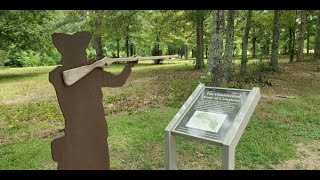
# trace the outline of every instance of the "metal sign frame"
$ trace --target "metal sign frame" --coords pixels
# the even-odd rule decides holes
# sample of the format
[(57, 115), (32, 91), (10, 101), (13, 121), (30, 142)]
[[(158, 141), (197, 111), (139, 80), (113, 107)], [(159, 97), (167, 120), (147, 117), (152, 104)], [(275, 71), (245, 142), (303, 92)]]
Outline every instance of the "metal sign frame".
[[(235, 162), (235, 149), (249, 121), (260, 98), (260, 89), (255, 86), (252, 90), (240, 89), (225, 88), (211, 87), (207, 87), (203, 84), (199, 84), (198, 86), (183, 105), (170, 122), (165, 129), (165, 169), (172, 170), (177, 169), (177, 165), (176, 158), (177, 160), (176, 149), (176, 136), (183, 136), (200, 140), (205, 141), (209, 143), (221, 146), (223, 151), (222, 168), (226, 170), (233, 170)], [(233, 123), (229, 128), (227, 132), (222, 141), (216, 140), (192, 134), (185, 133), (174, 130), (179, 123), (190, 109), (204, 90), (209, 88), (212, 89), (221, 89), (241, 91), (248, 91), (249, 93), (246, 99), (235, 118), (234, 118)]]

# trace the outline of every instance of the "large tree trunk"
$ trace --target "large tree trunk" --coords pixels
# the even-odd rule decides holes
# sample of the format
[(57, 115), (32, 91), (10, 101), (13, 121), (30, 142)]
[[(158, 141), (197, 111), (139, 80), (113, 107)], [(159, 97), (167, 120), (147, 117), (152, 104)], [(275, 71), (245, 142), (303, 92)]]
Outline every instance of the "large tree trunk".
[(199, 69), (203, 67), (204, 66), (203, 53), (203, 29), (204, 15), (203, 17), (202, 13), (197, 12), (196, 17), (196, 23), (197, 41), (197, 53), (196, 60), (195, 69)]
[(255, 32), (255, 28), (253, 28), (253, 32), (252, 43), (252, 57), (255, 58), (256, 58), (256, 40), (257, 40)]
[(120, 55), (120, 39), (115, 40), (117, 41), (117, 56), (119, 59)]
[(212, 77), (212, 85), (215, 86), (219, 86), (222, 81), (223, 70), (222, 65), (222, 54), (221, 56), (222, 49), (221, 45), (222, 45), (221, 41), (223, 41), (223, 31), (224, 14), (224, 10), (215, 10), (214, 12), (213, 10), (212, 27), (213, 29), (211, 39), (211, 43), (209, 51), (208, 64), (208, 72), (211, 72), (213, 76)]
[(126, 54), (128, 58), (129, 56), (129, 24), (126, 28), (126, 37), (125, 42)]
[(226, 41), (224, 59), (225, 60), (224, 67), (224, 72), (225, 76), (224, 77), (227, 82), (230, 82), (232, 79), (232, 59), (233, 55), (234, 37), (234, 16), (235, 10), (229, 10), (228, 13), (227, 26), (226, 37)]
[(95, 35), (93, 38), (92, 43), (94, 50), (95, 48), (96, 54), (96, 59), (101, 59), (105, 56), (103, 55), (102, 42), (101, 35)]
[(307, 10), (301, 10), (301, 20), (300, 29), (299, 40), (299, 44), (297, 56), (297, 60), (298, 62), (302, 62), (304, 58), (303, 54), (304, 46), (304, 39), (306, 30), (307, 16)]
[[(102, 45), (102, 41), (101, 34), (99, 33), (94, 33), (93, 39), (92, 42), (93, 48), (95, 49), (96, 53), (96, 59), (102, 59), (104, 57), (103, 52)], [(96, 30), (99, 30), (101, 28), (102, 22), (102, 17), (101, 19), (99, 15), (95, 22), (95, 26)]]
[(315, 58), (319, 60), (320, 60), (320, 10), (318, 10), (317, 17), (316, 35), (315, 40), (314, 55)]
[(278, 48), (279, 44), (280, 26), (280, 15), (281, 11), (279, 10), (275, 10), (274, 13), (274, 26), (273, 37), (272, 50), (271, 63), (273, 71), (278, 71)]
[(245, 32), (244, 36), (242, 40), (242, 50), (241, 67), (241, 74), (245, 74), (246, 72), (247, 60), (247, 56), (248, 42), (249, 32), (251, 25), (252, 10), (249, 10), (247, 14), (247, 20), (246, 25)]

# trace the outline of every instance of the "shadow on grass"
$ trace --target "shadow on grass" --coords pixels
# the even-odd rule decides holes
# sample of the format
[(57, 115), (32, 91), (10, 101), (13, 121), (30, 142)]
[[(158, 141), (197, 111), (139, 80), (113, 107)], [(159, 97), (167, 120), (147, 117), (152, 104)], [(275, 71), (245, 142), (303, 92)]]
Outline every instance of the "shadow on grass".
[(32, 72), (28, 73), (14, 74), (0, 74), (0, 84), (1, 82), (10, 81), (17, 81), (21, 79), (28, 78), (36, 77), (40, 76), (44, 74), (48, 74), (48, 72)]

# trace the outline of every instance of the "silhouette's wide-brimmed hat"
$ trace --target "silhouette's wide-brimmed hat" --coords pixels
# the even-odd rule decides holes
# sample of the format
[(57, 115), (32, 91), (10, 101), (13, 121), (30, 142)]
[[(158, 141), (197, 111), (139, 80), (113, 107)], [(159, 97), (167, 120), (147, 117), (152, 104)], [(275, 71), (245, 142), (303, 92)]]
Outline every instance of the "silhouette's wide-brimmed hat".
[(71, 34), (57, 33), (53, 33), (52, 36), (53, 43), (54, 45), (62, 56), (67, 58), (62, 58), (62, 64), (65, 66), (73, 66), (84, 63), (84, 62), (81, 61), (86, 61), (86, 50), (91, 40), (92, 36), (93, 36), (91, 32), (83, 31), (82, 32), (78, 32), (70, 35)]

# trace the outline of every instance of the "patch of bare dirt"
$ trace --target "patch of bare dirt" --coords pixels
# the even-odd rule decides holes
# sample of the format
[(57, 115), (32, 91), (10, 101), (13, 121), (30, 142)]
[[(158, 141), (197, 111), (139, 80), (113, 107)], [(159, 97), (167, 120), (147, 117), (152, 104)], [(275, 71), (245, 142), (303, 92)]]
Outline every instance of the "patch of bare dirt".
[(8, 105), (17, 104), (21, 104), (30, 102), (38, 100), (43, 100), (56, 97), (55, 96), (55, 94), (46, 92), (48, 93), (34, 94), (21, 95), (10, 99), (1, 99), (0, 101), (0, 105), (1, 103), (4, 104)]
[(30, 96), (26, 95), (22, 96), (19, 96), (13, 99), (4, 99), (0, 100), (0, 103), (5, 104), (9, 104), (7, 105), (12, 104), (18, 104), (26, 102), (30, 100)]
[(286, 100), (291, 99), (307, 90), (311, 88), (313, 89), (320, 88), (319, 79), (320, 81), (320, 73), (314, 70), (317, 65), (317, 62), (298, 62), (300, 63), (286, 64), (281, 64), (281, 69), (280, 74), (268, 75), (268, 77), (272, 83), (272, 86), (266, 86), (261, 88), (261, 100), (263, 103), (278, 100)]
[(320, 142), (317, 141), (306, 145), (302, 143), (297, 144), (298, 156), (298, 158), (293, 159), (285, 161), (275, 166), (274, 169), (281, 170), (320, 170)]

